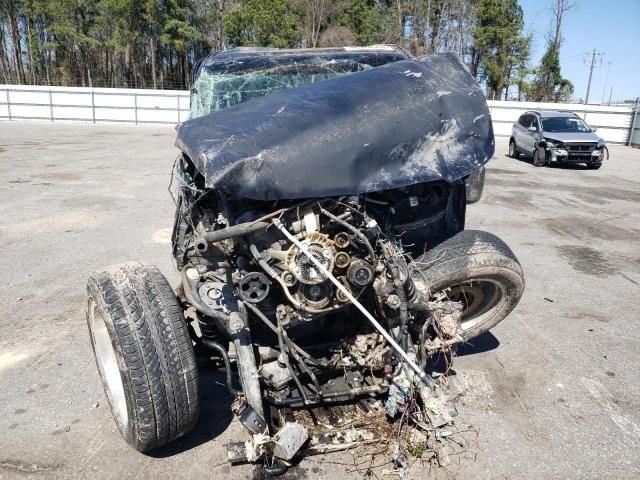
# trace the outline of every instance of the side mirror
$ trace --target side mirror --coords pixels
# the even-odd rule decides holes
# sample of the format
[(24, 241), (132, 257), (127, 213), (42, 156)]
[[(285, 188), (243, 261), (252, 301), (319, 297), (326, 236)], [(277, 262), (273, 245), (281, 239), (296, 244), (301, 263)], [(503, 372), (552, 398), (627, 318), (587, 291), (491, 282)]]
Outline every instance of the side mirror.
[(537, 128), (534, 126), (530, 126), (529, 128), (528, 126), (528, 131), (536, 133), (537, 132)]
[(594, 132), (598, 131), (597, 130), (597, 128), (595, 127), (591, 127), (591, 131)]

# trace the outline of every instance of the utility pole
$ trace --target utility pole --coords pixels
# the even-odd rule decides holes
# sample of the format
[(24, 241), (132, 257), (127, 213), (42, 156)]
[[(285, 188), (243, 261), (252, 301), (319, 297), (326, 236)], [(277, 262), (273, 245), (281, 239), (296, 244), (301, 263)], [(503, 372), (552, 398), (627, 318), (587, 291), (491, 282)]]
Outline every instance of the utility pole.
[(596, 55), (600, 56), (599, 57), (603, 55), (603, 53), (599, 52), (595, 49), (593, 49), (591, 53), (592, 54), (589, 75), (587, 90), (585, 98), (584, 104), (588, 104), (589, 97), (591, 86), (593, 71), (596, 65)]
[(634, 135), (636, 128), (636, 121), (638, 112), (640, 105), (640, 97), (637, 97), (635, 101), (635, 105), (633, 117), (630, 128), (628, 141), (626, 146), (630, 146), (632, 142), (634, 139)]
[(612, 62), (610, 61), (609, 60), (607, 70), (605, 78), (605, 82), (603, 92), (602, 100), (601, 104), (604, 105), (606, 96), (606, 92), (608, 80), (610, 69)]

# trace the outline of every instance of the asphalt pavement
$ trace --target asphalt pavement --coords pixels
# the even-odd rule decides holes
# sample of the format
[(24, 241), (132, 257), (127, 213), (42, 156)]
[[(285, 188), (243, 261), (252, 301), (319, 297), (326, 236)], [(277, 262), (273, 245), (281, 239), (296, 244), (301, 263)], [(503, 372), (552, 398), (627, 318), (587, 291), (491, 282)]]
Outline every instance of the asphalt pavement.
[[(171, 478), (260, 478), (260, 470), (251, 465), (229, 467), (225, 462), (224, 443), (245, 439), (245, 432), (229, 411), (229, 398), (217, 375), (206, 373), (201, 378), (202, 410), (200, 422), (192, 433), (169, 446), (145, 456), (126, 446), (113, 423), (98, 377), (89, 342), (84, 313), (86, 279), (100, 266), (134, 260), (157, 265), (175, 286), (178, 278), (172, 265), (169, 238), (175, 208), (167, 189), (176, 152), (172, 127), (1, 122), (0, 127), (0, 297), (0, 478)], [(640, 358), (638, 347), (640, 316), (640, 149), (611, 145), (611, 157), (599, 171), (576, 168), (535, 168), (527, 160), (506, 158), (506, 139), (498, 139), (495, 157), (488, 163), (484, 197), (467, 209), (467, 228), (488, 230), (506, 240), (520, 260), (526, 275), (526, 293), (516, 310), (495, 329), (462, 349), (454, 364), (457, 384), (465, 386), (465, 393), (458, 401), (461, 420), (473, 427), (474, 438), (466, 451), (445, 468), (415, 467), (410, 474), (416, 478), (541, 479), (640, 479)], [(283, 478), (362, 478), (367, 472), (350, 451), (305, 459)], [(372, 469), (378, 478), (386, 478), (387, 464)]]

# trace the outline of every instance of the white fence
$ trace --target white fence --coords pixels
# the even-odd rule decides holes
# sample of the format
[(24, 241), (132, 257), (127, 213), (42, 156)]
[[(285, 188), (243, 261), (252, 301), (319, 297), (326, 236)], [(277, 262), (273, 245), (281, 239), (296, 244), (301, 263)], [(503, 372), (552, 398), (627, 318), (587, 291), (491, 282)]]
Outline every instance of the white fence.
[[(98, 123), (109, 122), (144, 124), (176, 124), (186, 120), (189, 112), (189, 92), (185, 91), (68, 87), (55, 87), (0, 85), (0, 120), (19, 120), (78, 121)], [(493, 101), (489, 101), (496, 136), (508, 136), (511, 131), (511, 126), (524, 111), (536, 109), (571, 111), (580, 115), (593, 127), (598, 128), (598, 134), (611, 143), (627, 143), (631, 137), (633, 144), (640, 144), (640, 114), (636, 120), (636, 125), (632, 132), (631, 126), (635, 110), (631, 107), (610, 107), (594, 105)]]
[(0, 85), (0, 119), (16, 120), (27, 119), (58, 121), (80, 121), (97, 123), (110, 122), (144, 124), (176, 124), (187, 119), (189, 111), (189, 93), (185, 91), (97, 88), (69, 87), (53, 87)]
[[(552, 110), (573, 112), (579, 115), (593, 128), (597, 128), (597, 134), (610, 143), (627, 143), (631, 137), (634, 144), (640, 144), (640, 114), (636, 120), (636, 126), (633, 133), (631, 128), (634, 117), (634, 107), (627, 107), (556, 103), (516, 102), (510, 101), (488, 101), (496, 136), (509, 136), (511, 132), (511, 127), (521, 114), (528, 110)], [(632, 132), (634, 136), (630, 137)]]

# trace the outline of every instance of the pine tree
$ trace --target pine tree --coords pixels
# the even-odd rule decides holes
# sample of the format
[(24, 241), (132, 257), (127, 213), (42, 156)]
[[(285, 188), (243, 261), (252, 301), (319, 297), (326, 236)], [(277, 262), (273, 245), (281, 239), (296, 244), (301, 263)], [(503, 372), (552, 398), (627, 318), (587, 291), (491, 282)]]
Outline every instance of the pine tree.
[(514, 66), (526, 63), (530, 42), (522, 35), (523, 23), (523, 11), (516, 0), (481, 0), (478, 12), (478, 23), (473, 33), (475, 48), (475, 54), (480, 76), (486, 80), (489, 98), (500, 98), (501, 93), (511, 82), (511, 74)]
[(536, 77), (532, 87), (532, 100), (542, 102), (552, 102), (569, 101), (573, 93), (574, 89), (573, 85), (569, 80), (562, 78), (559, 57), (559, 47), (554, 41), (549, 41), (547, 47), (546, 51), (542, 58), (536, 73)]
[(349, 27), (353, 33), (358, 45), (366, 45), (376, 43), (380, 40), (378, 34), (381, 18), (381, 11), (376, 2), (369, 0), (352, 0), (347, 7), (342, 18), (342, 24)]
[(296, 19), (286, 0), (247, 0), (243, 5), (229, 13), (224, 20), (224, 30), (230, 43), (235, 46), (257, 46), (283, 48), (294, 47), (299, 43), (299, 36), (296, 30)]

